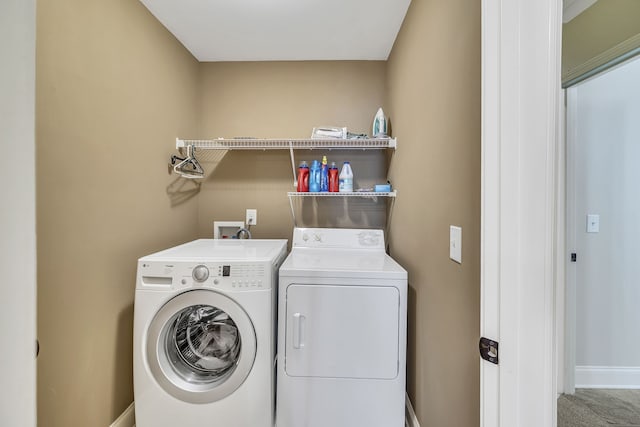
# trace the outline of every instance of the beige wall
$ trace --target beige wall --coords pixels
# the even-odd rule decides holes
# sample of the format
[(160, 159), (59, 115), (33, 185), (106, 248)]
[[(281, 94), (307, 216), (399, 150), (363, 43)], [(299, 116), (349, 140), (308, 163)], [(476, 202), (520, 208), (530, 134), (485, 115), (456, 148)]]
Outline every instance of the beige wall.
[(595, 4), (569, 22), (563, 25), (562, 68), (562, 75), (563, 81), (574, 78), (635, 48), (640, 47), (640, 0), (598, 0)]
[(198, 131), (198, 64), (176, 40), (151, 16), (140, 2), (125, 0), (97, 1), (60, 0), (38, 2), (37, 53), (37, 212), (38, 253), (38, 332), (41, 348), (38, 364), (38, 409), (39, 427), (108, 426), (133, 400), (132, 377), (132, 323), (136, 260), (140, 256), (195, 237), (197, 228), (197, 199), (176, 204), (184, 195), (175, 194), (177, 190), (189, 190), (189, 186), (172, 185), (176, 176), (168, 177), (166, 166), (169, 156), (174, 153), (174, 137)]
[[(388, 62), (389, 115), (399, 148), (392, 166), (391, 177), (400, 191), (393, 216), (391, 230), (391, 253), (409, 272), (410, 291), (408, 367), (408, 391), (422, 426), (472, 427), (479, 425), (479, 360), (478, 353), (480, 292), (480, 82), (480, 0), (413, 0)], [(463, 264), (459, 265), (448, 259), (449, 225), (460, 225), (463, 230)]]
[[(208, 138), (245, 136), (267, 138), (308, 138), (314, 126), (346, 126), (352, 132), (371, 133), (370, 128), (377, 108), (382, 105), (385, 92), (385, 62), (376, 61), (304, 62), (216, 63), (202, 64), (202, 136)], [(293, 223), (286, 191), (294, 191), (292, 171), (289, 152), (285, 150), (272, 151), (229, 152), (222, 162), (215, 163), (215, 154), (202, 152), (203, 166), (209, 173), (199, 197), (199, 234), (203, 237), (212, 237), (214, 221), (245, 220), (245, 208), (258, 209), (258, 225), (251, 228), (254, 238), (291, 238)], [(343, 226), (357, 224), (380, 227), (384, 201), (374, 205), (369, 201), (359, 201), (329, 200), (316, 201), (308, 199), (296, 205), (296, 216), (304, 222), (298, 225)], [(323, 154), (341, 167), (343, 160), (352, 160), (357, 187), (383, 182), (386, 175), (386, 159), (381, 152), (346, 152), (338, 150), (333, 152), (313, 151), (296, 151), (296, 163), (300, 160), (321, 160)]]

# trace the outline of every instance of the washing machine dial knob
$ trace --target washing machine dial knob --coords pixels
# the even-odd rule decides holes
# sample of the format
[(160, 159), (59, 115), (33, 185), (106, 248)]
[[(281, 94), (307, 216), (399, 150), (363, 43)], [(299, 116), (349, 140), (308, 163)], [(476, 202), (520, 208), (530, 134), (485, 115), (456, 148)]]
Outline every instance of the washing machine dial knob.
[(209, 269), (204, 265), (197, 265), (193, 270), (192, 275), (195, 281), (198, 282), (202, 282), (206, 281), (209, 276)]

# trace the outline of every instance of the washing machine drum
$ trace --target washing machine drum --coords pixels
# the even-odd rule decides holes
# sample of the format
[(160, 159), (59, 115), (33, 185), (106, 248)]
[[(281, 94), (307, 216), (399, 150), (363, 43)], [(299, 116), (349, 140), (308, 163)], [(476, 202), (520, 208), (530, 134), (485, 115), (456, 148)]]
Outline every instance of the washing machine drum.
[(193, 403), (207, 403), (219, 400), (234, 392), (246, 379), (254, 363), (256, 351), (256, 340), (255, 331), (248, 315), (235, 301), (220, 293), (208, 290), (196, 290), (180, 294), (169, 301), (156, 314), (149, 327), (147, 343), (147, 357), (152, 374), (163, 389), (178, 399)]
[(167, 351), (178, 355), (176, 368), (182, 370), (185, 374), (198, 376), (203, 380), (222, 378), (235, 368), (240, 353), (241, 345), (240, 335), (236, 324), (226, 312), (219, 308), (207, 305), (198, 305), (185, 308), (179, 313), (169, 327), (167, 335)]

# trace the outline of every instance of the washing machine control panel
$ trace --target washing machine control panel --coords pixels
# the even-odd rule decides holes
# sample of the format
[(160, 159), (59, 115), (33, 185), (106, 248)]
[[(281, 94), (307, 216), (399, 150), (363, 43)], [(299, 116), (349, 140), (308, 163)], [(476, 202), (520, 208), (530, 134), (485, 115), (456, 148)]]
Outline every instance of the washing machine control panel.
[(282, 258), (273, 265), (269, 262), (210, 262), (204, 261), (167, 263), (163, 262), (140, 262), (138, 269), (139, 272), (136, 285), (137, 289), (166, 290), (164, 289), (183, 290), (191, 288), (208, 288), (229, 291), (246, 291), (272, 289), (277, 280), (278, 268)]
[(266, 263), (201, 263), (185, 265), (176, 272), (178, 274), (177, 281), (178, 287), (188, 287), (192, 286), (217, 288), (227, 290), (254, 290), (271, 288), (271, 279), (268, 271), (270, 270)]

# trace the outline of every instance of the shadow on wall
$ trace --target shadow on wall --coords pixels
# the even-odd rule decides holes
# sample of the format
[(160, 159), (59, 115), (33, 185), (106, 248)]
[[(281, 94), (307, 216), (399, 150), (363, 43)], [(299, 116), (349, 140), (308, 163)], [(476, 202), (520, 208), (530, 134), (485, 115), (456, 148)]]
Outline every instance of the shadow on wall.
[[(114, 383), (122, 380), (122, 377), (126, 374), (133, 384), (133, 325), (134, 307), (132, 302), (122, 310), (118, 316), (117, 321), (117, 326), (116, 341), (114, 346), (115, 352), (114, 360), (115, 364), (113, 371), (114, 375)], [(112, 420), (117, 419), (133, 400), (133, 395), (129, 396), (123, 396), (119, 394), (112, 396), (111, 402), (113, 406), (110, 408), (111, 414), (110, 416)], [(133, 390), (133, 385), (132, 383), (131, 390)]]
[(382, 197), (340, 198), (302, 198), (293, 201), (293, 208), (296, 215), (298, 227), (373, 228), (385, 228), (385, 215), (387, 211), (388, 198)]
[(201, 182), (195, 179), (189, 179), (180, 177), (176, 177), (166, 188), (166, 192), (169, 198), (171, 207), (175, 207), (184, 203), (196, 196), (200, 192)]
[(386, 169), (390, 160), (386, 150), (295, 150), (293, 166), (289, 152), (284, 150), (246, 151), (229, 151), (224, 159), (204, 180), (201, 194), (198, 199), (201, 223), (201, 233), (210, 230), (210, 220), (240, 220), (244, 218), (245, 208), (254, 208), (259, 210), (259, 221), (254, 238), (291, 238), (292, 212), (299, 227), (375, 228), (384, 228), (387, 210), (392, 201), (384, 197), (356, 198), (339, 198), (292, 197), (291, 202), (286, 193), (294, 190), (292, 173), (304, 159), (309, 165), (314, 160), (321, 161), (325, 154), (329, 163), (335, 162), (338, 168), (342, 168), (344, 161), (350, 161), (355, 175), (354, 188), (373, 188), (375, 184), (387, 183)]

